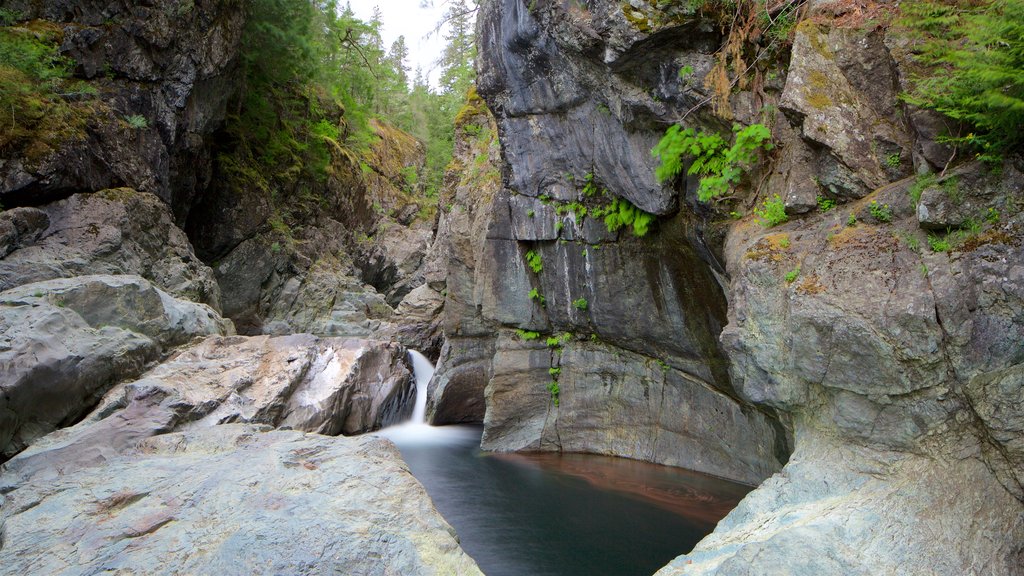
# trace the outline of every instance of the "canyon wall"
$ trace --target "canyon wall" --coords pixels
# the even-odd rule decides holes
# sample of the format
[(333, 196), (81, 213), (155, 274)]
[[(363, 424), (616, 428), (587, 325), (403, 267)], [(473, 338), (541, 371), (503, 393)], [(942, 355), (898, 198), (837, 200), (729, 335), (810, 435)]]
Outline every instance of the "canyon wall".
[[(491, 0), (479, 10), (479, 91), (493, 115), (502, 146), (481, 159), (501, 173), (501, 181), (455, 184), (453, 210), (441, 218), (453, 230), (446, 290), (446, 343), (432, 391), (433, 420), (440, 423), (483, 416), (485, 448), (496, 450), (558, 450), (606, 453), (678, 465), (752, 483), (768, 478), (689, 555), (679, 558), (658, 574), (1021, 574), (1024, 566), (1024, 413), (1018, 400), (1024, 392), (1023, 161), (1014, 155), (994, 170), (943, 144), (944, 118), (900, 102), (914, 69), (913, 40), (839, 2), (810, 6), (790, 37), (792, 44), (752, 89), (737, 87), (719, 107), (691, 108), (716, 96), (704, 81), (725, 38), (713, 22), (685, 7), (649, 2)], [(697, 177), (662, 187), (653, 177), (656, 161), (649, 152), (667, 126), (683, 118), (683, 125), (726, 133), (731, 122), (768, 125), (777, 147), (734, 199), (717, 207), (696, 202)], [(607, 228), (600, 217), (617, 197), (655, 217), (645, 235)], [(760, 224), (754, 209), (777, 194), (790, 222), (770, 228)]]
[[(478, 91), (492, 113), (501, 149), (478, 150), (471, 144), (459, 152), (465, 166), (478, 156), (502, 179), (452, 182), (452, 207), (442, 214), (442, 229), (450, 227), (445, 322), (447, 341), (431, 395), (435, 424), (483, 417), (485, 450), (559, 450), (617, 455), (682, 466), (754, 485), (777, 470), (789, 454), (785, 431), (771, 408), (758, 408), (736, 394), (718, 338), (725, 324), (727, 305), (720, 264), (705, 240), (706, 227), (690, 210), (680, 210), (679, 194), (655, 180), (651, 150), (666, 122), (690, 100), (661, 101), (655, 92), (676, 92), (679, 46), (711, 47), (714, 35), (686, 30), (662, 39), (672, 50), (629, 28), (612, 2), (585, 10), (548, 2), (509, 2), (484, 2), (478, 16), (479, 50)], [(599, 214), (615, 204), (657, 215), (649, 233), (639, 236), (628, 226), (611, 231)], [(491, 122), (481, 110), (473, 125), (488, 127)], [(696, 63), (709, 59), (697, 49), (688, 53)], [(480, 393), (487, 407), (481, 414)]]

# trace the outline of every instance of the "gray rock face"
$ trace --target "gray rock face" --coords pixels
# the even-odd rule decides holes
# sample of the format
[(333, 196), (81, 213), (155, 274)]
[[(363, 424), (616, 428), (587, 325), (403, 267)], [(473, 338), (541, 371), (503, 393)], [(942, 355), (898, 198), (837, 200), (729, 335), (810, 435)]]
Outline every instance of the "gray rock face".
[(145, 278), (172, 295), (208, 304), (219, 311), (220, 290), (212, 271), (196, 257), (186, 236), (174, 223), (169, 208), (154, 195), (125, 188), (78, 195), (43, 206), (39, 209), (23, 208), (0, 213), (0, 284), (0, 291), (24, 284), (52, 279), (94, 274), (137, 275)]
[(0, 551), (0, 574), (38, 573), (68, 575), (113, 570), (128, 573), (257, 574), (461, 575), (481, 575), (474, 562), (460, 549), (453, 530), (434, 509), (425, 491), (412, 477), (395, 448), (385, 440), (369, 437), (348, 439), (328, 437), (235, 424), (153, 437), (88, 463), (76, 462), (72, 472), (67, 463), (68, 452), (41, 452), (9, 462), (0, 480), (4, 545)]
[(3, 395), (0, 401), (0, 446), (5, 457), (15, 453), (37, 438), (78, 418), (95, 404), (103, 393), (119, 380), (139, 374), (147, 363), (156, 359), (169, 347), (182, 344), (198, 336), (232, 333), (232, 325), (207, 306), (175, 299), (137, 276), (84, 276), (29, 284), (0, 293), (0, 371)]
[[(651, 35), (638, 33), (622, 22), (619, 2), (594, 2), (583, 11), (554, 2), (505, 1), (482, 4), (478, 22), (480, 34), (479, 91), (495, 114), (507, 176), (503, 183), (463, 172), (450, 179), (438, 236), (448, 261), (445, 332), (447, 340), (431, 389), (432, 423), (462, 421), (479, 417), (481, 391), (486, 404), (484, 446), (493, 450), (560, 450), (618, 455), (683, 466), (756, 484), (779, 467), (786, 454), (785, 438), (771, 415), (748, 406), (733, 392), (717, 337), (725, 321), (725, 300), (698, 227), (688, 215), (660, 218), (646, 237), (637, 239), (628, 229), (610, 231), (596, 212), (622, 197), (649, 212), (670, 216), (677, 204), (676, 192), (655, 182), (651, 149), (660, 135), (659, 118), (683, 110), (693, 93), (662, 103), (640, 87), (650, 82), (661, 88), (678, 80), (677, 70), (707, 38), (688, 25), (658, 32), (670, 49), (657, 48)], [(500, 166), (498, 156), (467, 139), (458, 145), (456, 160), (466, 166), (485, 151), (492, 166)], [(713, 416), (688, 412), (673, 402), (690, 403), (715, 412)], [(533, 342), (518, 341), (511, 329), (537, 333)], [(482, 127), (491, 123), (482, 107), (472, 122)], [(564, 394), (556, 405), (552, 381), (557, 381)], [(669, 81), (661, 73), (674, 66)]]
[[(885, 188), (852, 208), (863, 215), (869, 200), (891, 205), (897, 219), (888, 224), (865, 218), (853, 228), (845, 225), (844, 215), (822, 214), (766, 232), (736, 225), (730, 235), (727, 258), (732, 280), (730, 322), (723, 335), (737, 390), (747, 398), (786, 413), (793, 423), (797, 449), (786, 468), (751, 494), (692, 554), (676, 560), (659, 574), (906, 574), (911, 573), (1020, 575), (1024, 557), (1024, 410), (1021, 405), (1024, 328), (1024, 220), (1019, 213), (987, 225), (950, 252), (913, 251), (905, 238), (922, 237), (905, 185)], [(990, 195), (988, 201), (1002, 203), (1021, 196), (1018, 188)], [(800, 276), (790, 284), (782, 276), (795, 268)], [(1008, 166), (1003, 175), (1012, 182), (1014, 170)]]
[[(75, 75), (101, 85), (101, 94), (81, 138), (65, 138), (55, 150), (39, 159), (22, 150), (0, 166), (0, 201), (9, 206), (41, 203), (71, 191), (94, 191), (120, 185), (155, 194), (172, 207), (176, 221), (183, 221), (197, 192), (205, 188), (211, 176), (210, 139), (225, 117), (227, 102), (236, 90), (236, 63), (245, 14), (240, 2), (143, 5), (129, 3), (11, 0), (4, 7), (29, 18), (45, 18), (63, 27), (62, 53), (76, 61)], [(138, 114), (149, 121), (145, 128), (126, 129), (123, 118)]]
[(798, 27), (793, 44), (791, 61), (780, 105), (799, 128), (803, 138), (821, 151), (814, 154), (816, 176), (821, 185), (837, 196), (859, 198), (889, 182), (893, 176), (909, 174), (911, 140), (902, 126), (898, 105), (896, 65), (886, 49), (883, 33), (839, 28), (823, 29), (808, 20)]
[(407, 419), (412, 411), (411, 399), (415, 394), (405, 348), (397, 344), (360, 340), (322, 339), (306, 334), (278, 337), (212, 337), (179, 352), (135, 381), (121, 384), (110, 391), (86, 423), (99, 422), (121, 409), (132, 412), (134, 403), (141, 402), (149, 413), (163, 412), (161, 428), (170, 429), (191, 428), (238, 422), (269, 425), (328, 435), (364, 433)]
[[(674, 191), (654, 179), (656, 160), (649, 152), (659, 138), (652, 125), (678, 111), (683, 102), (661, 102), (641, 87), (648, 76), (665, 74), (661, 67), (671, 65), (676, 54), (661, 54), (614, 15), (621, 11), (620, 3), (602, 0), (588, 5), (587, 10), (571, 10), (556, 2), (542, 1), (531, 3), (509, 0), (485, 3), (478, 17), (480, 40), (477, 86), (499, 120), (504, 157), (509, 167), (508, 188), (531, 197), (546, 195), (562, 200), (575, 200), (576, 192), (566, 180), (566, 173), (581, 179), (589, 173), (611, 191), (650, 213), (670, 214), (678, 204)], [(681, 33), (672, 37), (673, 43), (689, 36), (694, 44), (703, 40), (700, 34)]]
[[(692, 469), (754, 485), (775, 471), (778, 459), (786, 458), (784, 441), (777, 447), (762, 441), (776, 436), (772, 418), (755, 411), (746, 412), (734, 399), (705, 385), (685, 371), (603, 343), (568, 341), (559, 352), (542, 343), (519, 343), (513, 337), (498, 340), (492, 376), (486, 390), (487, 410), (482, 448), (498, 450), (552, 450), (610, 454)], [(553, 379), (549, 372), (553, 357), (557, 368), (559, 389), (557, 406), (544, 383)]]

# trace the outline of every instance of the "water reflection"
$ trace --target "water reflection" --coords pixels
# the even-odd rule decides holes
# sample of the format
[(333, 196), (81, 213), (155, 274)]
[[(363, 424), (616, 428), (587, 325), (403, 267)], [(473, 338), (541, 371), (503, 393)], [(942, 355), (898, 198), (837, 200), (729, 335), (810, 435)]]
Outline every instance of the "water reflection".
[(464, 548), (488, 576), (623, 576), (651, 574), (676, 556), (689, 551), (751, 488), (674, 468), (609, 457), (568, 454), (490, 454), (478, 450), (481, 427), (465, 426), (434, 428), (421, 424), (396, 427), (382, 432), (397, 444), (413, 473), (426, 488), (440, 512), (456, 530)]

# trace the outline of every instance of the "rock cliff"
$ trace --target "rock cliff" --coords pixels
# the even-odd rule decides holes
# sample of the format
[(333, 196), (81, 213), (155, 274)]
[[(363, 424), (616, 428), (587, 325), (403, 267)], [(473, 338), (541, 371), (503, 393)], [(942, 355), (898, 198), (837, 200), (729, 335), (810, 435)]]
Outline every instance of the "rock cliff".
[[(432, 390), (433, 422), (483, 418), (485, 447), (497, 450), (566, 450), (608, 453), (674, 464), (754, 483), (769, 477), (689, 555), (678, 558), (660, 574), (1022, 574), (1024, 513), (1021, 409), (1024, 311), (1021, 287), (1024, 188), (1021, 159), (1010, 156), (998, 171), (961, 157), (941, 142), (943, 118), (900, 102), (913, 73), (913, 40), (882, 23), (892, 7), (874, 7), (875, 22), (843, 3), (818, 3), (802, 13), (785, 49), (752, 87), (737, 86), (715, 107), (691, 109), (720, 96), (708, 77), (727, 35), (694, 9), (651, 2), (565, 2), (494, 0), (480, 6), (479, 92), (494, 115), (501, 156), (464, 136), (460, 161), (499, 171), (502, 181), (453, 178), (437, 241), (448, 261), (444, 349)], [(730, 122), (768, 124), (777, 146), (767, 164), (723, 211), (696, 201), (696, 177), (665, 186), (656, 183), (650, 149), (667, 126), (682, 118), (685, 126), (726, 132)], [(652, 217), (640, 230), (604, 226), (608, 206), (624, 201)], [(760, 225), (752, 212), (777, 194), (791, 222), (771, 228)], [(470, 123), (492, 127), (481, 107)]]
[[(484, 2), (478, 17), (480, 52), (478, 90), (497, 120), (493, 125), (483, 110), (466, 119), (473, 131), (497, 129), (501, 158), (468, 135), (458, 158), (468, 169), (450, 183), (450, 210), (443, 210), (438, 245), (448, 241), (445, 323), (447, 340), (433, 387), (434, 423), (484, 417), (484, 448), (495, 450), (561, 450), (610, 454), (681, 466), (753, 484), (775, 472), (788, 455), (786, 436), (771, 408), (758, 408), (742, 399), (733, 388), (718, 336), (726, 322), (726, 300), (716, 260), (705, 243), (705, 227), (688, 211), (680, 211), (678, 194), (654, 180), (655, 161), (649, 152), (673, 109), (653, 96), (645, 83), (675, 64), (675, 52), (655, 50), (620, 17), (618, 3), (600, 2), (586, 10), (549, 2)], [(643, 238), (625, 228), (610, 231), (600, 215), (615, 206), (661, 216)], [(500, 165), (503, 179), (471, 179), (466, 173), (490, 170)], [(697, 34), (692, 41), (702, 47), (707, 36)], [(481, 414), (481, 391), (487, 410)]]

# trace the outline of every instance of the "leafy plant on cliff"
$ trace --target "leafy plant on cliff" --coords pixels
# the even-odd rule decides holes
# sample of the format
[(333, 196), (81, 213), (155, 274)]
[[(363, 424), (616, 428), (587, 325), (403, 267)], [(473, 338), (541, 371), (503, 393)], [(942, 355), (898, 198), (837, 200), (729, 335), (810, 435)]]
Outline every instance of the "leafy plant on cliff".
[(971, 126), (969, 130), (956, 130), (947, 136), (948, 143), (972, 149), (982, 160), (998, 162), (1004, 153), (1024, 147), (1024, 46), (1024, 0), (992, 0), (970, 3), (941, 0), (912, 0), (902, 5), (902, 24), (922, 39), (917, 57), (927, 70), (914, 78), (914, 86), (905, 97), (909, 104), (937, 111), (948, 117)]
[(754, 210), (755, 214), (759, 217), (759, 222), (762, 226), (771, 227), (781, 224), (788, 221), (788, 217), (785, 211), (785, 206), (783, 201), (779, 195), (775, 193), (772, 197), (765, 200), (760, 207)]
[(540, 254), (533, 250), (530, 250), (525, 254), (525, 258), (529, 267), (535, 274), (539, 274), (542, 272), (543, 268), (542, 258)]
[(738, 124), (734, 126), (733, 144), (728, 144), (719, 134), (701, 131), (676, 125), (671, 126), (651, 153), (660, 159), (660, 164), (656, 170), (656, 177), (663, 182), (675, 178), (682, 172), (684, 159), (692, 159), (686, 174), (701, 176), (697, 195), (702, 202), (708, 202), (715, 198), (726, 196), (731, 188), (739, 184), (746, 173), (758, 160), (761, 150), (772, 150), (771, 131), (762, 124), (754, 124), (741, 128)]
[(606, 227), (609, 232), (615, 232), (626, 227), (631, 227), (634, 235), (640, 237), (645, 236), (649, 231), (651, 225), (657, 217), (640, 209), (624, 198), (615, 198), (609, 205), (591, 212), (594, 217), (603, 218)]

